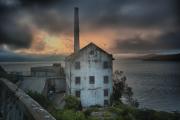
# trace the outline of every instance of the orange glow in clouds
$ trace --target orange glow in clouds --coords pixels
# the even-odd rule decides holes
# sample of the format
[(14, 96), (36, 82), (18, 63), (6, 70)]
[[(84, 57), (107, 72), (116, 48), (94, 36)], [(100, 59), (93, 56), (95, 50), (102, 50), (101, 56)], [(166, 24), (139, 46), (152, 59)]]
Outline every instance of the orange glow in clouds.
[[(30, 48), (17, 50), (14, 52), (26, 54), (46, 55), (67, 55), (73, 52), (74, 48), (73, 47), (74, 44), (73, 37), (72, 35), (58, 34), (51, 34), (45, 31), (37, 29), (33, 29), (33, 40)], [(132, 29), (122, 29), (124, 28), (117, 30), (108, 29), (100, 30), (89, 31), (83, 32), (83, 29), (82, 32), (80, 34), (80, 46), (81, 48), (92, 42), (96, 44), (103, 49), (111, 53), (115, 50), (114, 46), (116, 46), (117, 39), (119, 41), (123, 41), (133, 37), (137, 35), (138, 34), (143, 39), (145, 39), (149, 37), (149, 35), (154, 35), (154, 37), (159, 36), (157, 35), (161, 34), (160, 30), (142, 30), (144, 29), (136, 30), (136, 31)], [(153, 39), (148, 39), (151, 40)]]
[[(73, 46), (73, 36), (71, 36), (60, 34), (59, 35), (55, 34), (50, 34), (47, 32), (34, 29), (33, 32), (33, 40), (30, 48), (26, 49), (17, 50), (16, 52), (20, 53), (29, 54), (52, 55), (57, 54), (57, 55), (61, 54), (62, 55), (66, 55), (72, 53), (74, 49)], [(81, 48), (85, 46), (91, 42), (93, 42), (104, 49), (109, 49), (107, 48), (111, 46), (111, 40), (113, 36), (114, 35), (109, 33), (111, 32), (105, 33), (107, 32), (95, 32), (97, 33), (91, 32), (93, 33), (90, 32), (86, 33), (81, 33), (80, 36), (80, 44)], [(106, 35), (109, 34), (108, 36)]]

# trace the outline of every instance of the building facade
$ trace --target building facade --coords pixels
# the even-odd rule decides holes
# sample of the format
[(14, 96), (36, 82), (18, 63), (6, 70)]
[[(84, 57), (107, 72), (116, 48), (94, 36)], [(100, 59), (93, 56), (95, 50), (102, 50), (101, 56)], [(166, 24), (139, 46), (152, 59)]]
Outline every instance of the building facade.
[(92, 43), (91, 43), (77, 52), (74, 53), (67, 57), (65, 61), (65, 67), (67, 90), (67, 94), (76, 96), (77, 97), (81, 100), (81, 103), (83, 107), (87, 107), (95, 105), (105, 106), (109, 104), (110, 102), (110, 97), (112, 93), (113, 90), (112, 85), (112, 59), (113, 61), (112, 55), (106, 52), (94, 44)]
[(41, 93), (45, 95), (46, 96), (48, 96), (49, 93), (60, 93), (65, 92), (66, 88), (66, 84), (64, 68), (60, 65), (62, 64), (55, 63), (51, 66), (47, 66), (33, 67), (31, 69), (31, 75), (29, 76), (23, 76), (23, 80), (21, 80), (20, 87), (22, 89), (26, 91), (31, 91)]
[(64, 71), (64, 69), (60, 63), (55, 63), (51, 66), (45, 66), (35, 67), (31, 67), (31, 76), (38, 77), (64, 77), (65, 76)]

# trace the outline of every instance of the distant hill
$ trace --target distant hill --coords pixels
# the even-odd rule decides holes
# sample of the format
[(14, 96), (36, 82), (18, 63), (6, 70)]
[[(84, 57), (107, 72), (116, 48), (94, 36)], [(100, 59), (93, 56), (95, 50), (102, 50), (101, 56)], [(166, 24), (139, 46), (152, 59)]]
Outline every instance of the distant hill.
[(180, 61), (180, 53), (177, 54), (163, 55), (152, 54), (144, 56), (143, 58), (142, 56), (142, 60), (149, 61)]

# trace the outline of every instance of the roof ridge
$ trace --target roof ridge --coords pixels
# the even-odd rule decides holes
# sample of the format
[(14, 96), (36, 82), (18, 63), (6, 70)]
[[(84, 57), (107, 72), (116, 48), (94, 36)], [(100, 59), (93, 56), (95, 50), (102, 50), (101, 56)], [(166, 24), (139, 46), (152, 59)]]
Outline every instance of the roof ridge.
[(96, 43), (91, 42), (85, 46), (78, 51), (77, 53), (73, 53), (68, 56), (67, 55), (67, 59), (71, 59), (71, 57), (75, 57), (81, 52), (88, 47), (92, 45), (99, 49), (99, 50), (112, 57), (112, 54), (109, 53), (104, 50), (95, 44)]

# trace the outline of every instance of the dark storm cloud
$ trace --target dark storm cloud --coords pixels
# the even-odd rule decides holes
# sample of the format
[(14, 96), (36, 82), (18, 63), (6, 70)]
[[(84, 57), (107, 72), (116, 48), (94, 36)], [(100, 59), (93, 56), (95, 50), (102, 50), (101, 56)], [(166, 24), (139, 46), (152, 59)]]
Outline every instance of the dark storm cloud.
[(176, 11), (177, 12), (175, 12), (177, 17), (177, 21), (179, 24), (177, 25), (180, 25), (180, 0), (176, 0), (174, 3), (174, 4)]
[(5, 26), (3, 25), (1, 25), (0, 32), (0, 36), (1, 36), (0, 40), (0, 44), (7, 44), (11, 46), (11, 48), (26, 48), (30, 47), (31, 42), (32, 38), (32, 36), (30, 30), (25, 26), (19, 26), (15, 24), (17, 23), (10, 23), (6, 24)]
[[(0, 0), (0, 36), (1, 36), (0, 40), (0, 44), (5, 44), (14, 49), (23, 48), (28, 48), (31, 46), (32, 38), (32, 33), (29, 24), (34, 24), (41, 28), (51, 30), (58, 31), (63, 26), (58, 25), (58, 19), (57, 15), (48, 14), (48, 7), (52, 7), (52, 5), (56, 3), (59, 0)], [(30, 16), (32, 17), (34, 23), (27, 23), (22, 24), (18, 23), (23, 17), (23, 15)], [(58, 2), (64, 2), (66, 1), (64, 0), (62, 0)], [(34, 11), (37, 10), (39, 11)]]
[(53, 10), (45, 9), (43, 11), (38, 9), (34, 9), (36, 10), (31, 10), (30, 13), (34, 13), (32, 17), (32, 21), (35, 26), (41, 29), (49, 32), (53, 34), (54, 33), (68, 33), (72, 32), (71, 30), (73, 26), (72, 21), (72, 20), (66, 18), (68, 17), (64, 15), (59, 12), (55, 11), (57, 10), (51, 9)]
[[(51, 33), (72, 33), (73, 28), (73, 7), (77, 5), (80, 9), (80, 20), (81, 30), (86, 31), (97, 29), (103, 29), (103, 28), (119, 30), (125, 27), (130, 28), (141, 28), (146, 29), (150, 27), (153, 27), (167, 31), (175, 29), (173, 33), (178, 33), (177, 27), (180, 19), (179, 16), (179, 0), (0, 0), (0, 33), (1, 39), (0, 44), (5, 44), (10, 46), (14, 48), (26, 48), (31, 46), (32, 39), (32, 35), (30, 25), (37, 27), (39, 29), (44, 30)], [(180, 47), (175, 43), (179, 42), (174, 39), (171, 43), (169, 40), (158, 38), (156, 43), (150, 43), (141, 39), (137, 37), (123, 43), (119, 44), (118, 48), (122, 47), (122, 50), (126, 45), (130, 49), (144, 50), (155, 49), (157, 48), (153, 46), (164, 46), (168, 43), (171, 47), (168, 46), (164, 48), (159, 47), (163, 49), (169, 48), (168, 49), (175, 47), (175, 48)], [(30, 24), (29, 22), (21, 24), (17, 23), (26, 17), (29, 17)], [(172, 37), (175, 34), (171, 34)], [(167, 35), (171, 33), (166, 33)]]
[(10, 46), (12, 48), (25, 48), (30, 47), (31, 42), (32, 38), (31, 31), (27, 25), (22, 25), (18, 24), (18, 21), (16, 21), (16, 17), (14, 15), (16, 10), (18, 9), (13, 6), (6, 6), (1, 3), (0, 4), (0, 36), (0, 45), (2, 44), (6, 44)]
[(158, 51), (165, 50), (163, 51), (170, 50), (180, 50), (180, 31), (175, 31), (171, 32), (167, 32), (155, 38), (148, 38), (148, 41), (147, 39), (143, 39), (140, 35), (135, 36), (134, 38), (128, 39), (122, 41), (118, 40), (115, 41), (117, 41), (115, 49), (116, 51), (127, 52), (143, 52), (154, 51)]
[(2, 0), (0, 2), (0, 45), (5, 44), (11, 47), (12, 48), (26, 48), (30, 47), (31, 41), (32, 41), (32, 37), (30, 29), (25, 25), (19, 25), (15, 16), (16, 12), (18, 12), (19, 8), (19, 7), (15, 0), (13, 4), (13, 2), (2, 1)]
[[(57, 2), (58, 0), (19, 0), (22, 6), (33, 6), (33, 5), (39, 5), (42, 6), (42, 5), (48, 5), (48, 6), (54, 3), (54, 2)], [(62, 1), (62, 0), (59, 1)], [(63, 1), (65, 1), (63, 0)]]
[(120, 1), (114, 0), (112, 0), (107, 2), (103, 9), (100, 10), (99, 14), (100, 15), (94, 18), (99, 20), (95, 21), (95, 25), (97, 28), (102, 27), (116, 27), (116, 28), (124, 26), (127, 27), (135, 27), (139, 28), (141, 27), (145, 28), (150, 27), (170, 27), (175, 26), (176, 23), (175, 22), (177, 18), (176, 12), (176, 8), (174, 8), (175, 0), (128, 0), (118, 0)]
[[(23, 48), (28, 48), (31, 46), (32, 40), (32, 36), (31, 25), (35, 26), (40, 29), (45, 30), (49, 32), (63, 32), (67, 30), (64, 28), (68, 28), (68, 24), (66, 16), (62, 16), (64, 15), (58, 13), (63, 13), (59, 10), (67, 6), (70, 1), (68, 2), (65, 0), (0, 0), (0, 34), (1, 38), (0, 40), (0, 44), (5, 44), (9, 46), (14, 49)], [(19, 22), (26, 17), (30, 17), (29, 18), (30, 23), (26, 22), (22, 23)], [(60, 4), (57, 7), (56, 4)], [(51, 13), (50, 11), (56, 11)]]

